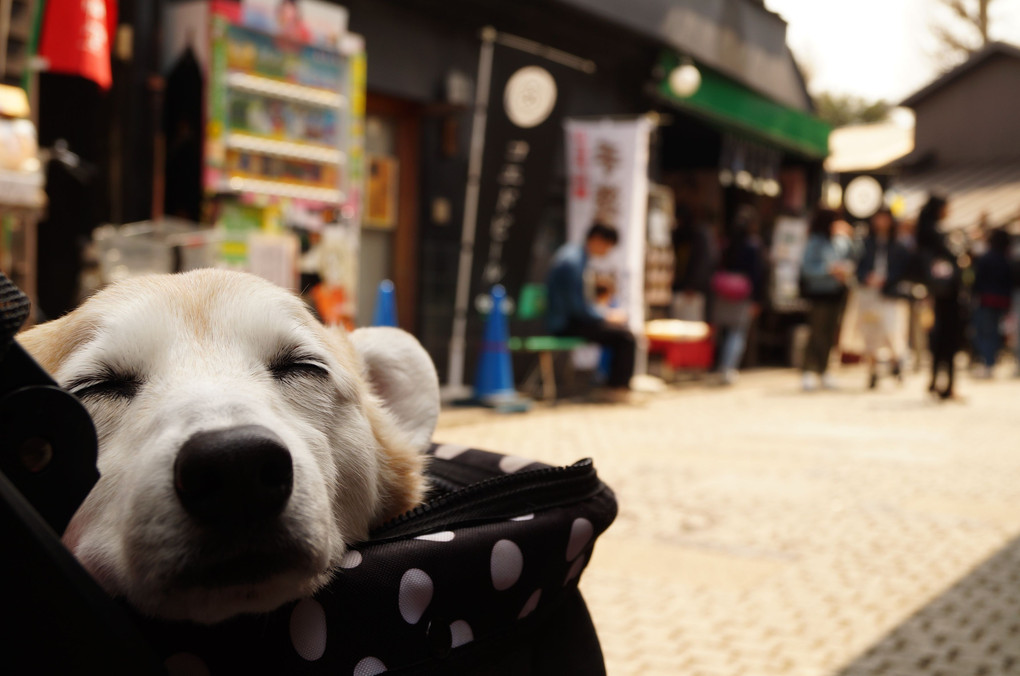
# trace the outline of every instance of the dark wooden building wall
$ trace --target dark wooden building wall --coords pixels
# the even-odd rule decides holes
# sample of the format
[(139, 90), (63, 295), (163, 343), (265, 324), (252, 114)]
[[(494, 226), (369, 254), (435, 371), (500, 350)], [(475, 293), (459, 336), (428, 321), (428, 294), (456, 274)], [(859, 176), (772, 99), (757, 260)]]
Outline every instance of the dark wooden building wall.
[(919, 155), (934, 151), (939, 162), (1004, 160), (1020, 158), (1020, 59), (1005, 54), (996, 54), (970, 72), (962, 75), (920, 101), (916, 106), (915, 148)]

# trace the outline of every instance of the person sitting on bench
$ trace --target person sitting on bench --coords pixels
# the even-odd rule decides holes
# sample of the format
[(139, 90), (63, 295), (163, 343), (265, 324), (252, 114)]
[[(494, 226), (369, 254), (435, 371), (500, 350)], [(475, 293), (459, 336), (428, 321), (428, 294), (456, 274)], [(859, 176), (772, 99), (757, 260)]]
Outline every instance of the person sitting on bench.
[(625, 315), (616, 309), (603, 315), (593, 305), (585, 293), (585, 270), (589, 260), (604, 257), (618, 244), (619, 234), (614, 227), (596, 222), (588, 230), (584, 244), (566, 243), (557, 250), (547, 277), (547, 304), (546, 319), (547, 329), (554, 335), (580, 337), (609, 349), (612, 355), (607, 384), (611, 394), (626, 400), (634, 370), (636, 344), (635, 337), (627, 327)]

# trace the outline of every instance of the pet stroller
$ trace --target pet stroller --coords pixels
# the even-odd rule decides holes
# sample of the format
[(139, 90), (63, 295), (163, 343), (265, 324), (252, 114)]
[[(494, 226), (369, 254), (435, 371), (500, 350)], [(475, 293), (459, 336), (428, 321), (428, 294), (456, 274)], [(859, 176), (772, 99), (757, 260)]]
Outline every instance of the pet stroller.
[(291, 603), (263, 616), (241, 616), (211, 627), (146, 618), (105, 594), (62, 545), (58, 537), (97, 479), (95, 430), (86, 411), (72, 395), (60, 389), (12, 338), (28, 313), (27, 300), (0, 272), (0, 539), (5, 544), (0, 559), (3, 617), (0, 664), (3, 673), (200, 674), (462, 674), (549, 675), (606, 673), (597, 635), (577, 585), (597, 538), (616, 517), (616, 497), (599, 479), (589, 459), (567, 467), (553, 467), (515, 457), (450, 445), (431, 446), (431, 492), (423, 505), (375, 530), (369, 540), (350, 549), (334, 581), (313, 598)]

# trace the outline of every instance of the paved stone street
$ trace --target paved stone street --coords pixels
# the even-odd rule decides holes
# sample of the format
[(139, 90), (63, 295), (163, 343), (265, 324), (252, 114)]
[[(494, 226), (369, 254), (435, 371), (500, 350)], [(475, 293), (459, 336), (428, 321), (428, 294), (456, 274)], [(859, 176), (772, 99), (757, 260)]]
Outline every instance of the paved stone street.
[(1020, 385), (1002, 369), (998, 380), (984, 383), (961, 376), (962, 403), (939, 404), (925, 397), (923, 377), (913, 374), (901, 389), (889, 380), (875, 393), (865, 392), (863, 370), (838, 370), (845, 390), (803, 394), (793, 370), (747, 373), (733, 389), (688, 384), (654, 396), (642, 406), (566, 404), (515, 416), (461, 409), (444, 412), (435, 439), (565, 464), (589, 455), (620, 501), (620, 517), (600, 541), (581, 584), (602, 639), (609, 675), (721, 675), (1020, 674), (1020, 446), (1016, 440)]

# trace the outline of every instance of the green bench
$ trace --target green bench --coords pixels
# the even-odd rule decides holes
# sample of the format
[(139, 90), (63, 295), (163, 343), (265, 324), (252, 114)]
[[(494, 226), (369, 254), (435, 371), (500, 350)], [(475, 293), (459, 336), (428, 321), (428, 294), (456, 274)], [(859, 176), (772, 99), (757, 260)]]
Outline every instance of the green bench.
[[(539, 377), (543, 399), (555, 401), (557, 397), (557, 390), (555, 372), (555, 354), (567, 352), (589, 343), (584, 338), (546, 335), (533, 336), (511, 336), (508, 341), (509, 350), (513, 352), (534, 354), (538, 355), (538, 369), (532, 368), (525, 379), (525, 383), (530, 383), (534, 377)], [(523, 322), (541, 320), (545, 315), (547, 303), (546, 288), (544, 284), (530, 283), (522, 286), (514, 319)]]

